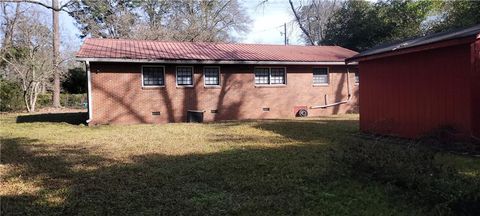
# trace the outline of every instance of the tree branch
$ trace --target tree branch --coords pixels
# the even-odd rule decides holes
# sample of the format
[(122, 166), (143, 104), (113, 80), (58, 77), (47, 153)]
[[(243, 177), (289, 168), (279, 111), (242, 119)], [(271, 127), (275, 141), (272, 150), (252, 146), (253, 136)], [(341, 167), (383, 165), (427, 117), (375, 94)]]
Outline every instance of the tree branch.
[(314, 41), (313, 40), (310, 35), (310, 34), (306, 28), (302, 25), (300, 16), (298, 14), (293, 4), (292, 0), (289, 0), (289, 3), (299, 26), (303, 33), (305, 34), (309, 41), (311, 45), (315, 45)]
[(56, 11), (63, 11), (67, 12), (69, 11), (65, 11), (64, 8), (67, 7), (73, 3), (73, 0), (70, 0), (64, 4), (57, 8), (55, 8), (50, 5), (48, 5), (42, 2), (34, 0), (0, 0), (3, 2), (9, 3), (7, 2), (14, 3), (29, 3), (39, 5), (48, 9), (50, 9)]

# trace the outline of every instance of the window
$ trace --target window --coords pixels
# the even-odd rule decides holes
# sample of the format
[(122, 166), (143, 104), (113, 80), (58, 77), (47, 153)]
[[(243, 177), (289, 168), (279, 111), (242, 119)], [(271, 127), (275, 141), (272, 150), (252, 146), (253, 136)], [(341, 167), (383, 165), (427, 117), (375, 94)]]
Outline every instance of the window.
[(285, 84), (285, 69), (283, 68), (271, 68), (271, 84)]
[(142, 72), (143, 86), (164, 86), (165, 82), (164, 77), (165, 76), (164, 71), (164, 67), (162, 66), (142, 66)]
[(286, 84), (285, 79), (286, 75), (285, 68), (255, 68), (255, 84), (260, 85), (267, 85)]
[(189, 66), (178, 66), (176, 69), (176, 77), (177, 85), (180, 86), (192, 86), (193, 84), (193, 67)]
[(269, 68), (256, 68), (255, 71), (255, 84), (269, 84), (270, 80), (269, 79)]
[(220, 85), (220, 68), (218, 67), (204, 67), (204, 79), (205, 85)]
[(355, 84), (359, 84), (359, 72), (355, 72)]
[(313, 84), (317, 84), (324, 85), (329, 84), (329, 77), (328, 68), (314, 68), (313, 71)]

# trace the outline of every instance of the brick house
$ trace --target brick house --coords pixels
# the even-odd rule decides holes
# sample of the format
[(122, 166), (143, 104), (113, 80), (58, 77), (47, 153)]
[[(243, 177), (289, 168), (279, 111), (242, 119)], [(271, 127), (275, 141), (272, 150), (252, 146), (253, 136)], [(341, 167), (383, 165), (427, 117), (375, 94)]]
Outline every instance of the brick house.
[(112, 39), (86, 39), (76, 56), (77, 60), (85, 62), (87, 68), (89, 108), (89, 124), (118, 124), (183, 122), (187, 120), (188, 113), (203, 113), (203, 121), (250, 119), (294, 118), (300, 109), (307, 110), (309, 116), (338, 114), (357, 111), (358, 79), (355, 65), (346, 65), (344, 60), (356, 54), (356, 52), (337, 46), (311, 46), (205, 43), (183, 42), (168, 42)]

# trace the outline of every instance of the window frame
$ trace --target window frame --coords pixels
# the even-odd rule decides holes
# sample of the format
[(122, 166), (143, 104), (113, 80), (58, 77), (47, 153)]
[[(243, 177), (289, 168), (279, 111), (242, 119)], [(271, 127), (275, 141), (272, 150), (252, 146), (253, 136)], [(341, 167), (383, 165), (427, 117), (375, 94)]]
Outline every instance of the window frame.
[[(254, 85), (257, 86), (268, 86), (286, 86), (287, 84), (287, 67), (275, 66), (271, 67), (265, 66), (256, 66), (253, 71), (254, 77)], [(257, 69), (268, 69), (268, 75), (269, 77), (268, 84), (257, 84), (255, 80), (255, 70)], [(272, 84), (271, 82), (272, 78), (272, 68), (279, 68), (284, 70), (284, 83), (276, 83)]]
[[(175, 79), (176, 87), (194, 87), (195, 81), (194, 79), (195, 75), (194, 66), (186, 66), (180, 65), (175, 67)], [(180, 84), (179, 86), (178, 81), (178, 68), (182, 68), (180, 67), (186, 67), (191, 68), (192, 74), (191, 76), (192, 80), (192, 84)]]
[[(330, 83), (330, 68), (326, 66), (325, 67), (313, 67), (312, 70), (312, 82), (313, 86), (328, 86)], [(327, 71), (327, 83), (315, 83), (315, 81), (314, 76), (315, 78), (314, 70), (317, 69), (322, 69), (325, 68)]]
[[(204, 66), (203, 69), (203, 79), (204, 87), (208, 88), (211, 87), (209, 88), (216, 87), (220, 87), (221, 85), (221, 70), (220, 66)], [(208, 84), (206, 83), (206, 79), (204, 78), (206, 78), (205, 74), (206, 76), (205, 69), (208, 68), (218, 68), (218, 83), (217, 85), (213, 84)]]
[(356, 72), (354, 72), (354, 83), (355, 85), (359, 85), (360, 83), (360, 75), (358, 71)]
[[(166, 82), (165, 65), (142, 65), (141, 68), (141, 87), (144, 88), (152, 88), (165, 87), (166, 83)], [(163, 68), (163, 85), (145, 85), (144, 82), (144, 67), (159, 67)]]

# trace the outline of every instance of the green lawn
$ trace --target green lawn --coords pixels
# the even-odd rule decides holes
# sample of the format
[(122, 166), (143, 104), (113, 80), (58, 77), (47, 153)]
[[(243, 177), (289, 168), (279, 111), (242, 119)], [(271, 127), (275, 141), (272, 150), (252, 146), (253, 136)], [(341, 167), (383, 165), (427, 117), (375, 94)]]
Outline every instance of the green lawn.
[[(397, 215), (424, 215), (428, 209), (411, 199), (410, 195), (399, 190), (389, 184), (346, 177), (333, 171), (327, 154), (348, 136), (356, 140), (358, 115), (350, 115), (310, 119), (232, 122), (204, 124), (188, 124), (184, 123), (156, 125), (106, 126), (91, 127), (61, 123), (36, 122), (32, 123), (16, 123), (17, 115), (10, 114), (0, 116), (1, 157), (0, 176), (1, 215), (71, 215), (129, 215), (133, 214), (190, 215)], [(442, 154), (439, 161), (456, 165), (467, 175), (479, 176), (480, 159)]]

